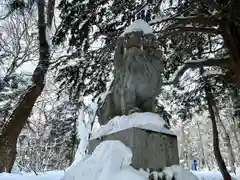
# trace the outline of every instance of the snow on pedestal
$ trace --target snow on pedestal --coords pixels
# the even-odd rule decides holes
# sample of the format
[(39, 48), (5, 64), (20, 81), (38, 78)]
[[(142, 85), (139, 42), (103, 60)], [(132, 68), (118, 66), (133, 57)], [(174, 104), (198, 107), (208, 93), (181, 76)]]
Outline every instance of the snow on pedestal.
[(164, 126), (166, 122), (157, 114), (148, 112), (144, 112), (146, 113), (134, 113), (130, 115), (126, 116), (117, 116), (109, 121), (108, 124), (100, 126), (101, 127), (97, 129), (93, 129), (90, 139), (94, 139), (107, 135), (115, 133), (121, 131), (134, 127), (143, 129), (148, 130), (150, 130), (167, 134), (172, 135), (174, 136), (175, 134)]
[(132, 164), (134, 168), (148, 168), (157, 169), (162, 168), (165, 166), (170, 166), (175, 164), (179, 164), (178, 152), (177, 143), (177, 139), (176, 135), (168, 129), (164, 127), (165, 122), (159, 115), (152, 113), (145, 112), (147, 113), (136, 113), (126, 116), (118, 116), (109, 121), (109, 123), (100, 127), (100, 128), (93, 131), (92, 134), (91, 140), (89, 143), (89, 152), (93, 152), (93, 151), (97, 145), (106, 140), (118, 140), (125, 144), (126, 146), (130, 147), (133, 152), (133, 157)]

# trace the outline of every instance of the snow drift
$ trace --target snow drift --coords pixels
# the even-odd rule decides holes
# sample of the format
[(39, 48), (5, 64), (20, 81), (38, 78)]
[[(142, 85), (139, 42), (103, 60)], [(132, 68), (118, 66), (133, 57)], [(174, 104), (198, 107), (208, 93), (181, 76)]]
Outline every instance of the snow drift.
[(88, 157), (85, 161), (77, 163), (68, 169), (61, 180), (81, 180), (85, 179), (90, 180), (100, 180), (121, 179), (125, 176), (135, 180), (142, 180), (146, 179), (141, 173), (135, 170), (130, 166), (132, 157), (132, 151), (121, 142), (119, 141), (104, 141), (97, 146), (95, 150), (90, 157)]
[(198, 180), (198, 177), (188, 170), (185, 169), (179, 165), (172, 165), (174, 166), (167, 167), (166, 166), (160, 174), (159, 172), (159, 176), (162, 178), (164, 175), (166, 180), (172, 180), (174, 176), (174, 179), (179, 180)]

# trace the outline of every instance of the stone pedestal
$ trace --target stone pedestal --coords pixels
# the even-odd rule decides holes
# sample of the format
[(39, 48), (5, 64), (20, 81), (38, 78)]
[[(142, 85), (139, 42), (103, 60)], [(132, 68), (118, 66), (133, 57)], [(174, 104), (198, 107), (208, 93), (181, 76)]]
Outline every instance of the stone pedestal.
[(90, 141), (89, 146), (89, 152), (93, 152), (96, 146), (103, 141), (108, 140), (119, 140), (131, 149), (133, 153), (132, 166), (137, 169), (142, 168), (150, 168), (155, 170), (161, 168), (165, 166), (170, 166), (175, 164), (179, 164), (177, 137), (170, 133), (165, 133), (170, 131), (166, 129), (164, 131), (166, 132), (158, 132), (134, 127), (118, 132), (101, 137), (101, 139), (94, 139)]

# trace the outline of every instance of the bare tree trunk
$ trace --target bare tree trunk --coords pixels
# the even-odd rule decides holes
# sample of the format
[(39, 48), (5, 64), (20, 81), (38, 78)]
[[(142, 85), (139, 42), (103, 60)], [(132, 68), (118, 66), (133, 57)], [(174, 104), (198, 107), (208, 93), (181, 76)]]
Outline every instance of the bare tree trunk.
[(222, 127), (224, 134), (225, 138), (224, 136), (224, 140), (225, 140), (228, 151), (230, 163), (231, 169), (234, 173), (236, 172), (235, 165), (234, 166), (236, 159), (235, 161), (235, 156), (233, 150), (230, 139), (230, 137), (222, 120), (220, 117), (218, 108), (217, 107), (215, 103), (213, 106), (212, 104), (213, 109), (215, 113), (215, 116), (218, 121)]
[(204, 152), (204, 148), (202, 139), (202, 135), (201, 134), (199, 122), (197, 122), (197, 125), (199, 138), (201, 149), (201, 153), (202, 159), (201, 157), (202, 162), (201, 163), (204, 167), (206, 164), (209, 170), (210, 168), (206, 159), (205, 153)]
[(45, 85), (44, 81), (47, 71), (49, 67), (49, 46), (46, 39), (46, 29), (44, 9), (44, 0), (38, 0), (38, 19), (39, 41), (39, 53), (40, 55), (38, 64), (33, 73), (32, 78), (32, 85), (29, 86), (26, 91), (21, 97), (17, 105), (10, 116), (6, 125), (3, 130), (2, 134), (0, 136), (0, 172), (10, 172), (14, 163), (16, 155), (16, 149), (17, 139), (22, 129), (26, 123), (28, 118), (29, 117), (35, 102), (39, 96), (40, 96)]
[(238, 135), (235, 128), (232, 128), (233, 134), (234, 132), (234, 137), (237, 144), (238, 150), (239, 154), (240, 152), (240, 144), (239, 140)]
[(193, 161), (192, 157), (192, 153), (190, 149), (188, 149), (187, 152), (187, 160), (188, 168), (191, 169), (193, 168), (192, 163), (192, 159)]
[(180, 154), (180, 159), (184, 159), (185, 154), (184, 156), (184, 154), (186, 141), (186, 135), (184, 131), (183, 119), (182, 121), (181, 119), (181, 123), (180, 121), (181, 125), (180, 126), (181, 134), (181, 138), (182, 136), (181, 141), (182, 146), (180, 147), (179, 156)]
[[(225, 180), (231, 180), (231, 177), (227, 169), (224, 161), (222, 157), (219, 145), (219, 137), (217, 127), (216, 119), (214, 109), (213, 107), (216, 107), (216, 103), (213, 95), (211, 86), (207, 79), (205, 77), (204, 79), (205, 83), (204, 87), (205, 93), (205, 98), (207, 102), (208, 109), (212, 123), (213, 137), (213, 141), (214, 155), (215, 157), (221, 173), (224, 179)], [(200, 74), (204, 74), (204, 70), (201, 66), (200, 70)]]
[(240, 154), (240, 145), (238, 128), (239, 123), (240, 111), (240, 97), (238, 91), (239, 90), (235, 87), (234, 87), (231, 92), (230, 96), (229, 97), (229, 101), (230, 103), (233, 107), (233, 111), (234, 112), (230, 113), (232, 117), (232, 121), (233, 125), (229, 122), (229, 124), (234, 135), (235, 140), (237, 144), (238, 151)]
[(68, 163), (69, 166), (73, 163), (76, 151), (76, 149), (78, 146), (77, 131), (77, 116), (74, 122), (73, 121), (74, 125), (74, 131), (72, 135), (71, 142), (72, 143), (69, 161), (69, 165)]

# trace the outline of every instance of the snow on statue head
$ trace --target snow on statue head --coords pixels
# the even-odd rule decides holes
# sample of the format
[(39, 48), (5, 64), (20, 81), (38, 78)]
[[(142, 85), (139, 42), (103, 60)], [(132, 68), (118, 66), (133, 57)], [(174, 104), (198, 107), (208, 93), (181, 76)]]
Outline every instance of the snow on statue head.
[(106, 97), (102, 105), (99, 110), (99, 120), (100, 124), (105, 124), (112, 118), (118, 115), (126, 115), (131, 114), (134, 112), (154, 112), (156, 107), (155, 103), (155, 99), (159, 94), (162, 86), (163, 58), (161, 51), (157, 48), (158, 44), (151, 28), (144, 20), (137, 20), (127, 28), (120, 36), (118, 40), (115, 52), (114, 64), (115, 68), (114, 73), (114, 80), (111, 85), (110, 92)]

